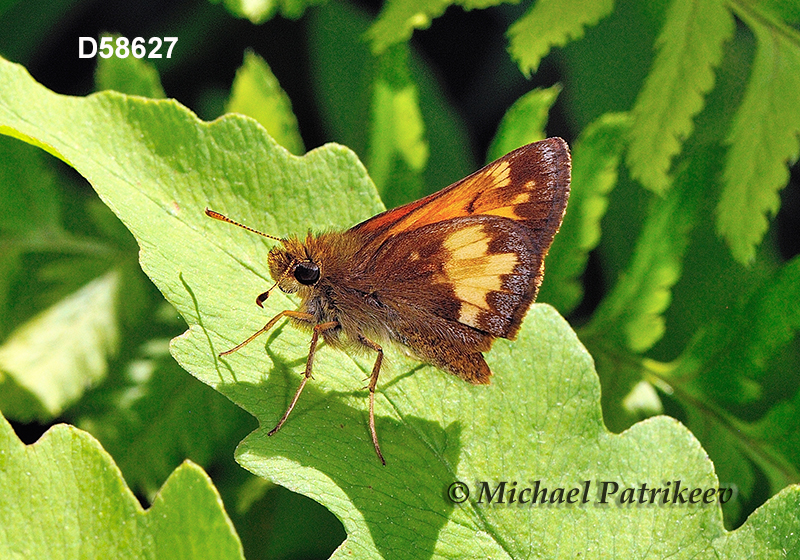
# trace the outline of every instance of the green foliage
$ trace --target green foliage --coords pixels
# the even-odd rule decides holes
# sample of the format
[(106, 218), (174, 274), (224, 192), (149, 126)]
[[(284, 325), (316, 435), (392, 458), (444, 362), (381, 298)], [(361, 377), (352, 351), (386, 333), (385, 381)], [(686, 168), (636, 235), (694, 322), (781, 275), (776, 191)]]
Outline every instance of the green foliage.
[[(467, 8), (468, 0), (459, 3), (448, 0), (390, 0), (384, 6), (381, 14), (368, 32), (373, 52), (379, 54), (392, 45), (410, 39), (414, 29), (425, 29), (429, 27), (433, 19), (442, 15), (447, 7), (454, 4), (460, 4)], [(498, 0), (493, 4), (498, 4), (503, 0)]]
[(277, 142), (296, 155), (303, 154), (305, 150), (296, 119), (291, 107), (290, 101), (265, 61), (255, 53), (249, 51), (245, 53), (243, 66), (238, 70), (232, 86), (231, 95), (226, 106), (226, 112), (238, 113), (252, 117), (262, 125)]
[(711, 170), (706, 166), (711, 159), (707, 154), (700, 154), (695, 165), (687, 165), (684, 172), (678, 176), (672, 190), (663, 198), (653, 198), (627, 270), (598, 308), (584, 333), (587, 338), (601, 338), (619, 348), (626, 348), (636, 353), (644, 352), (653, 346), (661, 337), (665, 329), (663, 314), (670, 304), (671, 289), (680, 277), (683, 258), (689, 241), (689, 235), (697, 220), (701, 191), (697, 186), (710, 179)]
[(237, 17), (245, 18), (256, 24), (260, 24), (270, 19), (279, 13), (285, 17), (294, 19), (299, 17), (305, 12), (306, 8), (326, 2), (323, 0), (280, 0), (276, 1), (268, 0), (209, 0), (213, 3), (222, 3), (229, 12)]
[(555, 102), (560, 90), (558, 86), (542, 90), (534, 90), (524, 95), (510, 107), (500, 124), (494, 139), (488, 150), (487, 163), (496, 160), (509, 152), (526, 144), (544, 139), (546, 136), (544, 132), (550, 109)]
[(106, 374), (108, 356), (117, 350), (119, 343), (118, 319), (114, 313), (117, 307), (113, 301), (119, 290), (120, 276), (118, 272), (112, 271), (89, 283), (31, 319), (11, 333), (0, 349), (0, 367), (8, 376), (33, 394), (44, 410), (39, 415), (33, 410), (19, 410), (15, 413), (25, 419), (35, 416), (46, 418), (55, 416), (80, 396), (82, 388), (102, 379)]
[(796, 162), (800, 153), (800, 106), (797, 102), (797, 93), (800, 89), (800, 33), (761, 13), (742, 6), (736, 12), (752, 30), (756, 39), (756, 53), (744, 98), (736, 113), (726, 140), (730, 145), (717, 217), (717, 228), (731, 247), (732, 253), (737, 260), (747, 263), (753, 260), (756, 247), (766, 232), (769, 217), (776, 214), (780, 205), (778, 191), (784, 187), (788, 179), (787, 162)]
[[(370, 21), (350, 5), (334, 2), (312, 13), (310, 24), (313, 31), (310, 46), (312, 62), (318, 70), (313, 77), (318, 104), (324, 109), (323, 122), (331, 139), (346, 145), (355, 151), (366, 164), (385, 204), (390, 207), (414, 200), (465, 176), (472, 170), (465, 131), (438, 84), (433, 81), (423, 62), (405, 45), (397, 45), (379, 56), (374, 56), (363, 39)], [(369, 126), (365, 126), (364, 115), (371, 116)]]
[(590, 252), (596, 248), (601, 238), (601, 221), (605, 214), (608, 204), (608, 195), (617, 183), (618, 168), (630, 121), (629, 115), (609, 113), (586, 127), (572, 147), (573, 159), (573, 180), (568, 208), (561, 229), (552, 246), (548, 258), (547, 272), (538, 297), (540, 301), (550, 303), (566, 315), (576, 307), (583, 297), (583, 287), (581, 282)]
[[(367, 161), (371, 176), (385, 204), (391, 207), (420, 197), (422, 193), (421, 175), (428, 163), (429, 149), (424, 137), (424, 125), (419, 105), (418, 90), (412, 79), (408, 65), (409, 52), (406, 45), (399, 45), (388, 50), (379, 57), (378, 68), (374, 81), (371, 120), (371, 130)], [(389, 185), (397, 177), (405, 177), (405, 183)]]
[(95, 74), (96, 91), (100, 91), (109, 89), (128, 94), (152, 98), (164, 98), (166, 95), (160, 82), (159, 74), (153, 66), (133, 56), (129, 56), (123, 59), (115, 57), (99, 59)]
[[(601, 1), (588, 3), (539, 0), (519, 7), (492, 0), (453, 2), (388, 1), (378, 17), (367, 17), (348, 2), (223, 2), (231, 14), (262, 23), (277, 14), (302, 21), (308, 64), (290, 63), (310, 88), (305, 99), (277, 80), (288, 65), (251, 51), (207, 92), (230, 113), (208, 124), (177, 101), (161, 99), (186, 59), (145, 62), (134, 58), (98, 60), (94, 95), (68, 98), (39, 85), (23, 68), (0, 59), (0, 400), (3, 415), (19, 423), (66, 420), (90, 432), (102, 445), (76, 428), (55, 426), (34, 446), (24, 447), (3, 420), (0, 426), (0, 557), (57, 542), (66, 556), (82, 545), (91, 555), (242, 557), (233, 522), (249, 558), (335, 557), (576, 557), (613, 549), (616, 557), (733, 558), (798, 557), (800, 466), (800, 257), (779, 257), (773, 220), (800, 149), (800, 12), (792, 2)], [(570, 140), (573, 159), (572, 192), (565, 219), (548, 257), (540, 303), (530, 310), (517, 341), (498, 341), (486, 357), (494, 373), (492, 386), (476, 388), (390, 349), (378, 388), (375, 419), (388, 466), (379, 465), (369, 439), (365, 382), (374, 358), (319, 347), (310, 383), (282, 431), (266, 437), (294, 395), (308, 351), (308, 335), (285, 324), (234, 354), (218, 357), (296, 301), (276, 290), (259, 310), (252, 300), (272, 283), (265, 258), (273, 242), (203, 216), (207, 206), (273, 236), (341, 228), (439, 189), (478, 168), (458, 95), (408, 38), (442, 18), (424, 37), (440, 34), (454, 11), (488, 10), (507, 32), (507, 52), (487, 50), (472, 74), (455, 80), (491, 108), (486, 82), (506, 83), (503, 72), (559, 71), (561, 84), (515, 92), (491, 124), (488, 161), (532, 140), (557, 132)], [(607, 480), (636, 488), (679, 480), (687, 487), (735, 487), (734, 498), (723, 505), (491, 506), (477, 502), (479, 482), (570, 487)], [(0, 53), (31, 61), (30, 45), (44, 37), (23, 18), (28, 5), (0, 7), (0, 24), (31, 32), (0, 39)], [(225, 11), (200, 3), (197, 18), (180, 35), (182, 57), (213, 40), (202, 31), (227, 25)], [(326, 144), (303, 155), (307, 114), (316, 112)], [(463, 505), (447, 500), (448, 485), (458, 479), (474, 493)], [(481, 38), (473, 31), (456, 40), (445, 64), (457, 66), (459, 49)], [(229, 520), (209, 479), (188, 458), (211, 471), (232, 516)], [(47, 152), (76, 170), (100, 196), (99, 200)], [(57, 1), (41, 17), (55, 22), (69, 10)], [(121, 480), (154, 505), (144, 512)]]
[(680, 152), (682, 141), (690, 136), (693, 128), (692, 120), (703, 107), (704, 97), (714, 85), (714, 68), (719, 65), (723, 52), (723, 43), (731, 38), (735, 21), (722, 1), (695, 2), (691, 0), (677, 0), (672, 2), (666, 14), (663, 29), (656, 43), (658, 51), (651, 70), (633, 108), (633, 122), (628, 160), (632, 175), (654, 191), (664, 193), (670, 186), (669, 170), (672, 158)]
[(579, 39), (583, 36), (585, 27), (596, 25), (603, 18), (610, 14), (614, 5), (613, 0), (602, 0), (588, 3), (581, 0), (538, 0), (525, 15), (515, 22), (508, 30), (510, 43), (509, 50), (519, 65), (522, 72), (528, 75), (538, 69), (541, 59), (554, 47), (563, 46), (571, 41)]
[(0, 540), (0, 556), (7, 558), (199, 558), (244, 559), (240, 542), (222, 506), (219, 495), (205, 471), (188, 461), (170, 475), (149, 510), (144, 511), (125, 483), (113, 460), (91, 436), (71, 426), (57, 424), (34, 445), (27, 447), (19, 441), (8, 422), (0, 415), (0, 447), (3, 451), (3, 467), (0, 471), (0, 516), (4, 532)]

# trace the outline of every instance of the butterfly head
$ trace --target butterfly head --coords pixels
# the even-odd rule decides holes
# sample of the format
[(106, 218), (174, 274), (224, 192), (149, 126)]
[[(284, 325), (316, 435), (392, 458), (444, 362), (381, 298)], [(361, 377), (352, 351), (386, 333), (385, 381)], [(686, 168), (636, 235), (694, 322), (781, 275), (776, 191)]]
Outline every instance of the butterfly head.
[(305, 291), (314, 288), (322, 276), (321, 262), (310, 255), (305, 245), (295, 238), (282, 240), (282, 246), (277, 246), (270, 251), (268, 261), (270, 272), (275, 282), (272, 288), (257, 298), (257, 302), (260, 306), (267, 298), (271, 290), (276, 287), (285, 293), (291, 294)]
[(270, 251), (268, 258), (268, 263), (271, 275), (275, 280), (275, 284), (256, 298), (256, 302), (259, 307), (263, 307), (263, 303), (275, 287), (279, 287), (284, 293), (296, 293), (306, 288), (314, 288), (321, 276), (321, 267), (317, 259), (312, 258), (311, 252), (308, 247), (315, 239), (309, 234), (305, 244), (296, 238), (285, 239), (269, 235), (235, 221), (222, 214), (206, 208), (204, 213), (210, 217), (236, 226), (268, 238), (281, 242), (283, 246), (277, 246)]

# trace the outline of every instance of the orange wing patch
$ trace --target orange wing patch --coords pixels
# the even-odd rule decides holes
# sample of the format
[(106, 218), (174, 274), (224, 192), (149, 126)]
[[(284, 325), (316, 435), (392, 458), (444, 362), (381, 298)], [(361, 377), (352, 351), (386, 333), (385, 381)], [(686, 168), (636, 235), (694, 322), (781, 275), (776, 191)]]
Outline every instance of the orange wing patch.
[(463, 179), (438, 192), (406, 205), (385, 212), (355, 226), (353, 230), (371, 237), (370, 244), (378, 245), (391, 236), (450, 219), (476, 215), (492, 215), (512, 219), (531, 229), (544, 232), (548, 245), (561, 221), (569, 192), (570, 170), (570, 156), (566, 143), (558, 138), (551, 138), (519, 148)]

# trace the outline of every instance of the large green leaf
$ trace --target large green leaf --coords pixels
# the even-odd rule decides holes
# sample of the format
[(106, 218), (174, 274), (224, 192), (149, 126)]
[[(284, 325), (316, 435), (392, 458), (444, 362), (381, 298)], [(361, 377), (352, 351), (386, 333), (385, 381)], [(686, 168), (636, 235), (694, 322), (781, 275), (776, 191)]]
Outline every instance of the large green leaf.
[(151, 508), (145, 512), (127, 486), (112, 459), (91, 436), (71, 426), (59, 425), (52, 428), (35, 444), (26, 447), (17, 437), (8, 422), (0, 415), (0, 527), (0, 557), (25, 559), (118, 558), (230, 559), (243, 558), (241, 546), (212, 482), (201, 468), (188, 462), (175, 470), (161, 489)]
[[(216, 356), (260, 327), (273, 314), (294, 304), (278, 292), (259, 313), (251, 300), (268, 285), (266, 265), (267, 244), (258, 236), (203, 217), (206, 205), (275, 235), (349, 225), (381, 209), (375, 190), (355, 156), (344, 147), (329, 144), (298, 159), (279, 147), (255, 121), (234, 115), (205, 124), (175, 102), (142, 100), (108, 92), (82, 99), (59, 96), (36, 84), (19, 66), (0, 61), (0, 130), (46, 147), (79, 170), (132, 231), (141, 245), (141, 265), (190, 324), (190, 330), (173, 343), (173, 353), (187, 370), (254, 414), (263, 425), (240, 445), (237, 458), (247, 469), (322, 503), (342, 520), (349, 536), (335, 556), (410, 558), (431, 557), (565, 557), (610, 550), (619, 557), (710, 557), (712, 549), (735, 545), (723, 530), (719, 506), (649, 504), (631, 508), (626, 500), (597, 505), (602, 482), (616, 482), (627, 498), (657, 501), (672, 494), (651, 494), (642, 487), (715, 489), (718, 485), (710, 460), (691, 434), (670, 418), (644, 421), (618, 436), (603, 427), (599, 404), (599, 385), (590, 358), (564, 320), (548, 306), (534, 305), (516, 342), (500, 341), (487, 357), (495, 375), (492, 386), (477, 388), (429, 367), (416, 365), (392, 350), (376, 399), (377, 428), (388, 463), (384, 468), (375, 457), (366, 425), (367, 392), (360, 388), (373, 360), (321, 347), (315, 362), (315, 376), (283, 430), (270, 439), (266, 432), (282, 413), (297, 386), (308, 348), (308, 335), (284, 327), (228, 357)], [(792, 489), (766, 504), (757, 522), (740, 530), (758, 535), (757, 553), (786, 549), (790, 555), (800, 552), (788, 535), (800, 529), (789, 508), (797, 506), (798, 490)], [(488, 489), (533, 487), (537, 479), (546, 489), (590, 487), (589, 505), (488, 505), (479, 497), (482, 480)], [(447, 499), (447, 489), (454, 481), (464, 481), (474, 494), (460, 506)], [(734, 548), (723, 557), (739, 557)]]

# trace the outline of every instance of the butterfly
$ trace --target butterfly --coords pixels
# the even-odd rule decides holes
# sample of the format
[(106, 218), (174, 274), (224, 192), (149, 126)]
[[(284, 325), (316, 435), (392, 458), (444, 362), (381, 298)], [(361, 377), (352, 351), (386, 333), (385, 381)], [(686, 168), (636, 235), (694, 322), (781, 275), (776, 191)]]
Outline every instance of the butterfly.
[(362, 348), (377, 355), (369, 379), (369, 430), (379, 461), (386, 464), (376, 433), (374, 411), (375, 393), (387, 343), (401, 344), (415, 357), (474, 384), (488, 384), (492, 374), (482, 354), (490, 349), (496, 338), (514, 339), (543, 279), (545, 257), (562, 222), (570, 192), (571, 158), (566, 141), (553, 137), (518, 148), (454, 184), (414, 202), (383, 212), (345, 231), (279, 238), (262, 233), (207, 208), (206, 215), (280, 242), (268, 253), (268, 265), (275, 284), (255, 299), (260, 308), (275, 287), (300, 299), (299, 308), (280, 312), (249, 338), (219, 356), (234, 353), (287, 317), (295, 327), (311, 331), (311, 341), (303, 378), (287, 410), (269, 434), (273, 435), (284, 425), (310, 377), (318, 341), (339, 349)]

